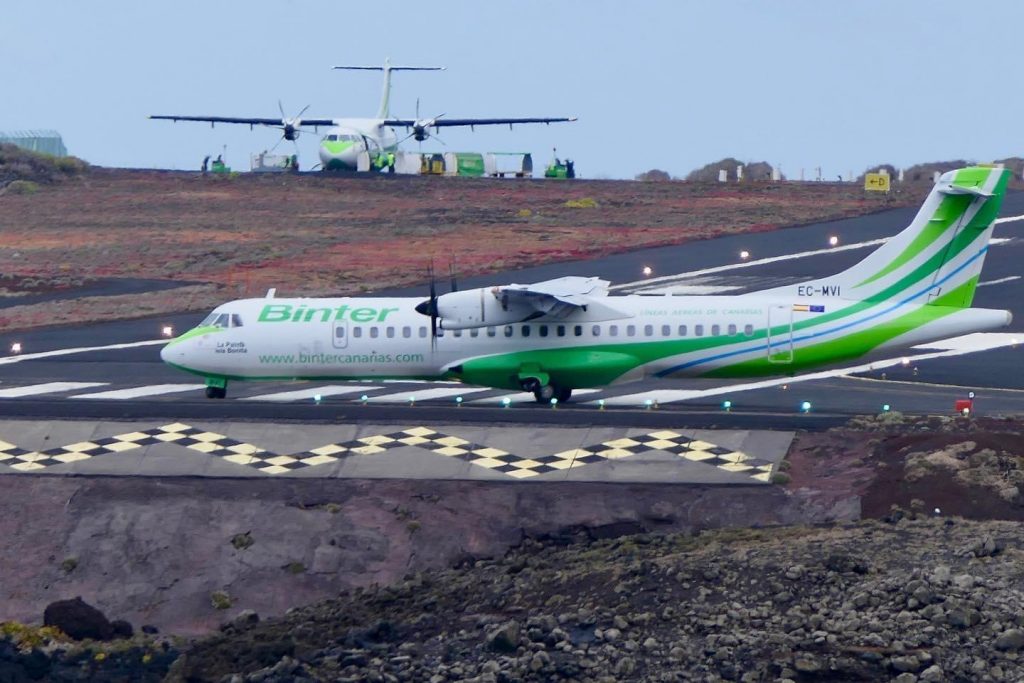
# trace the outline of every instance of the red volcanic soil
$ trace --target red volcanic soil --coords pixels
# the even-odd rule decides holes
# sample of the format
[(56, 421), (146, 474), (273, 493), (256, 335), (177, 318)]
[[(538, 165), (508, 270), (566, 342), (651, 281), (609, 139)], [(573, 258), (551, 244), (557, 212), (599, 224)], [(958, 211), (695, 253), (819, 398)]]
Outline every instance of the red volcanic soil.
[(852, 184), (788, 183), (709, 184), (681, 182), (508, 180), (432, 177), (343, 176), (244, 174), (203, 176), (198, 173), (92, 169), (81, 176), (41, 187), (31, 194), (0, 193), (0, 295), (11, 296), (75, 288), (100, 279), (168, 279), (191, 283), (176, 290), (133, 295), (91, 296), (0, 309), (0, 330), (208, 308), (226, 299), (275, 287), (284, 295), (351, 294), (424, 281), (429, 260), (446, 265), (454, 254), (461, 274), (474, 275), (540, 263), (584, 259), (622, 251), (864, 214), (890, 207), (915, 204), (928, 188), (915, 186), (891, 197), (869, 194)]

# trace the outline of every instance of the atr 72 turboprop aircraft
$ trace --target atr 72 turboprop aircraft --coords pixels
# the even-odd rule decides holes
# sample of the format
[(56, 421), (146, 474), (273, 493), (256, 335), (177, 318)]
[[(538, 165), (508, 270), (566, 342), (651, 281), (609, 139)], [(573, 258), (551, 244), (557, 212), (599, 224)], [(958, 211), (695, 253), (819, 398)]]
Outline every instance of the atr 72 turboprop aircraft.
[[(508, 124), (554, 123), (576, 121), (575, 117), (489, 118), (449, 118), (443, 114), (427, 119), (403, 119), (390, 117), (389, 106), (392, 71), (439, 71), (445, 67), (423, 67), (393, 66), (386, 59), (383, 66), (337, 66), (333, 69), (372, 71), (382, 71), (384, 75), (380, 104), (375, 118), (341, 118), (329, 119), (301, 118), (307, 107), (294, 117), (287, 117), (280, 103), (281, 118), (258, 118), (207, 116), (153, 115), (148, 118), (178, 121), (207, 122), (211, 124), (226, 123), (270, 126), (282, 130), (284, 139), (294, 141), (299, 137), (302, 127), (330, 127), (320, 142), (319, 153), (322, 169), (356, 171), (360, 155), (364, 152), (368, 154), (372, 169), (386, 166), (387, 155), (396, 151), (399, 144), (410, 137), (422, 142), (429, 137), (431, 128), (435, 133), (441, 128)], [(396, 128), (402, 128), (410, 132), (405, 138), (399, 139)]]
[(237, 300), (217, 307), (200, 325), (167, 344), (160, 353), (167, 363), (206, 378), (209, 398), (224, 398), (228, 380), (289, 379), (325, 380), (378, 378), (453, 380), (496, 388), (532, 391), (539, 401), (567, 400), (573, 390), (650, 377), (737, 377), (787, 374), (868, 354), (1005, 326), (1012, 320), (1010, 311), (970, 308), (993, 228), (1011, 173), (1001, 168), (971, 167), (943, 174), (911, 224), (855, 266), (838, 274), (802, 283), (734, 296), (607, 295), (608, 282), (597, 278), (566, 277), (530, 285), (514, 284), (453, 292), (426, 298), (269, 298)]

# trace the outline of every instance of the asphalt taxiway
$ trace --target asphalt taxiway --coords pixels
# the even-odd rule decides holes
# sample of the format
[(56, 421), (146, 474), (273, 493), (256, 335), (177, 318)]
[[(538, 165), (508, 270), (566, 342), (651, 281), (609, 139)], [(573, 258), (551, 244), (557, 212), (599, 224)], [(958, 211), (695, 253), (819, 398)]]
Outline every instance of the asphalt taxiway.
[[(0, 415), (7, 418), (62, 417), (90, 419), (169, 418), (333, 422), (356, 420), (388, 423), (433, 421), (624, 425), (652, 427), (686, 424), (696, 427), (792, 428), (832, 426), (852, 414), (877, 413), (885, 407), (909, 413), (952, 413), (954, 401), (974, 391), (976, 410), (990, 414), (1024, 413), (1024, 376), (1017, 336), (1024, 340), (1024, 237), (1024, 192), (1007, 195), (975, 298), (975, 306), (1011, 309), (1015, 318), (1010, 328), (851, 362), (815, 373), (764, 380), (649, 380), (576, 395), (571, 403), (551, 409), (522, 394), (441, 383), (232, 383), (228, 399), (214, 402), (203, 397), (201, 383), (159, 362), (160, 327), (171, 324), (178, 332), (196, 324), (204, 313), (0, 334), (0, 350), (20, 342), (22, 354), (0, 356)], [(917, 208), (890, 210), (863, 217), (621, 254), (589, 261), (547, 265), (459, 281), (462, 289), (511, 282), (527, 283), (567, 275), (600, 276), (613, 282), (613, 294), (672, 287), (695, 293), (738, 293), (818, 278), (844, 269), (866, 256), (880, 241), (907, 226)], [(425, 296), (425, 287), (378, 291), (374, 295)]]

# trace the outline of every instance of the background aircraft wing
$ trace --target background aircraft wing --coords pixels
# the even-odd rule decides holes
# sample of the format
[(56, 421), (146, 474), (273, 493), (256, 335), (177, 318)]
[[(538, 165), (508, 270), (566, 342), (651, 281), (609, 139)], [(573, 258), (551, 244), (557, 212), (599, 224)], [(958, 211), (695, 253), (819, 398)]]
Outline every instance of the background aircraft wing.
[(415, 127), (432, 128), (453, 127), (457, 126), (498, 125), (504, 124), (511, 125), (519, 124), (568, 122), (577, 121), (576, 117), (553, 117), (505, 118), (446, 118), (442, 116), (434, 119), (386, 119), (382, 124), (389, 126), (411, 128)]
[[(287, 123), (280, 118), (261, 118), (239, 117), (205, 116), (152, 115), (149, 119), (179, 121), (206, 122), (213, 124), (223, 123), (276, 126), (281, 126)], [(303, 119), (296, 122), (304, 126), (330, 126), (334, 124), (333, 119)]]

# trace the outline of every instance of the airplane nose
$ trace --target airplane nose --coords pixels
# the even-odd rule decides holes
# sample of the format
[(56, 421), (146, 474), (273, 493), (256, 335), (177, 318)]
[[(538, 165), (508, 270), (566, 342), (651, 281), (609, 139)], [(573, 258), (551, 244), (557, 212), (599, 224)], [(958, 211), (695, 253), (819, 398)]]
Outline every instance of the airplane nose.
[(161, 360), (165, 362), (170, 362), (170, 355), (169, 351), (170, 345), (166, 345), (160, 349), (160, 354)]

